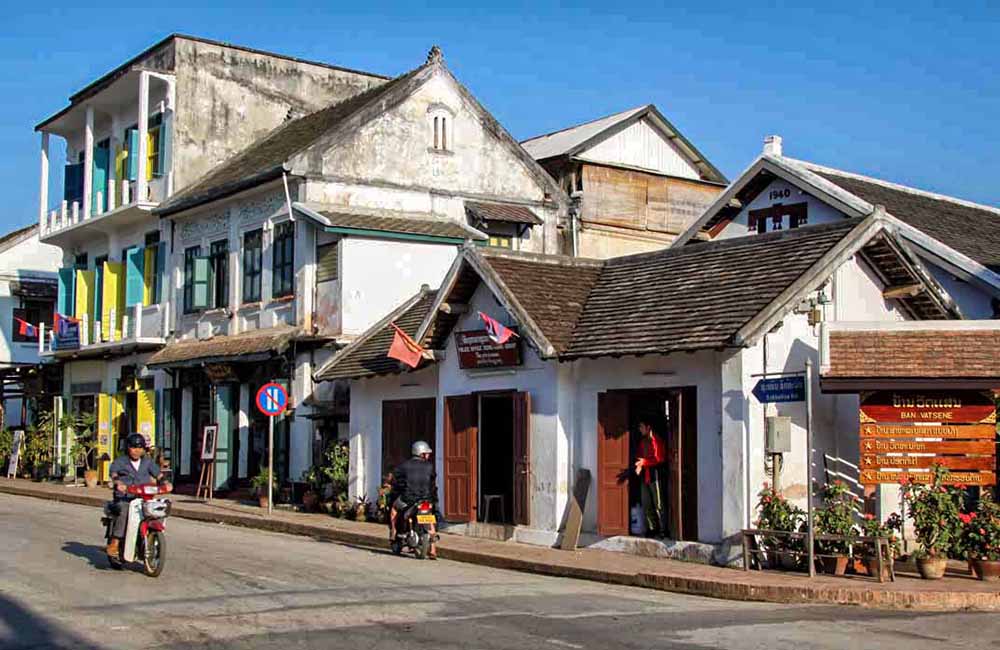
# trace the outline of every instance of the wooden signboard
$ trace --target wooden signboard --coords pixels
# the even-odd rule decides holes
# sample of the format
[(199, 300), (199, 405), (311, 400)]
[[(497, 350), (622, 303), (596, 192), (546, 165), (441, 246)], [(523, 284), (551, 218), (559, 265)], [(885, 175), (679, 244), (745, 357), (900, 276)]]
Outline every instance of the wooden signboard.
[(9, 457), (7, 472), (7, 478), (16, 478), (16, 474), (24, 436), (24, 430), (20, 429), (15, 429), (12, 433), (12, 445)]
[(918, 422), (935, 423), (962, 423), (983, 424), (996, 423), (996, 406), (991, 391), (877, 391), (861, 395), (861, 423), (891, 422), (898, 423)]
[(860, 432), (861, 438), (930, 438), (953, 439), (986, 439), (993, 440), (996, 436), (996, 428), (995, 424), (955, 425), (921, 426), (909, 424), (892, 424), (866, 423), (860, 425)]
[(576, 550), (582, 528), (582, 520), (591, 481), (591, 474), (589, 470), (581, 468), (577, 472), (572, 496), (569, 502), (569, 509), (566, 526), (560, 545), (561, 550)]
[[(933, 477), (932, 472), (908, 471), (892, 471), (862, 470), (860, 474), (860, 483), (864, 485), (872, 485), (898, 483), (904, 477), (911, 482), (925, 484), (930, 483)], [(947, 485), (990, 486), (996, 483), (995, 473), (991, 471), (971, 472), (950, 472), (948, 476), (943, 482)]]
[[(456, 346), (459, 356), (459, 366), (463, 369), (493, 368), (518, 366), (522, 363), (520, 342), (521, 336), (512, 337), (503, 344), (497, 344), (492, 341), (485, 330), (460, 331), (455, 333)], [(516, 333), (517, 328), (509, 328)]]
[(861, 484), (899, 483), (903, 479), (919, 483), (929, 483), (933, 477), (932, 467), (938, 465), (951, 470), (945, 482), (952, 485), (994, 485), (996, 481), (995, 471), (996, 407), (992, 393), (988, 391), (878, 391), (861, 395), (860, 420)]

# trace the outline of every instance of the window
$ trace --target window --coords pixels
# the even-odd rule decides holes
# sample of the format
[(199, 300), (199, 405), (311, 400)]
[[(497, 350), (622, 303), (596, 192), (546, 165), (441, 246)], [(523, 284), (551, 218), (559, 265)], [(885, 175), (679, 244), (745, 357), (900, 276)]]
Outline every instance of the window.
[(274, 230), (274, 237), (272, 245), (272, 298), (279, 298), (294, 295), (294, 222), (287, 221), (277, 225)]
[(94, 315), (94, 319), (98, 321), (103, 320), (103, 292), (104, 284), (103, 279), (104, 265), (108, 260), (108, 255), (103, 255), (95, 258), (94, 262), (95, 266), (95, 292)]
[(772, 217), (772, 231), (782, 230), (783, 224), (783, 214), (774, 214)]
[(149, 305), (159, 303), (161, 298), (160, 291), (162, 269), (160, 265), (162, 264), (161, 256), (160, 235), (159, 231), (153, 231), (145, 234), (144, 271), (144, 296), (143, 305)]
[(247, 303), (260, 301), (261, 297), (262, 242), (262, 230), (258, 229), (244, 234), (243, 241), (243, 257), (242, 262), (243, 270), (242, 293), (242, 302)]
[(429, 109), (430, 128), (432, 141), (432, 150), (443, 152), (451, 150), (453, 139), (452, 122), (453, 120), (451, 111), (446, 106), (438, 104)]
[(228, 240), (220, 240), (211, 244), (210, 255), (210, 262), (212, 277), (212, 292), (211, 307), (220, 308), (228, 307)]
[[(52, 324), (54, 315), (54, 301), (21, 297), (20, 302), (20, 307), (12, 310), (14, 318), (25, 322), (37, 328), (40, 323)], [(20, 333), (21, 323), (16, 320), (12, 320), (12, 340), (16, 342), (37, 342), (38, 337)]]
[(510, 236), (502, 235), (489, 235), (488, 245), (492, 247), (512, 248), (512, 241)]
[(86, 269), (88, 264), (88, 253), (82, 253), (75, 256), (74, 267), (78, 269)]
[(184, 257), (183, 307), (184, 313), (190, 313), (196, 311), (194, 304), (194, 271), (195, 261), (198, 257), (200, 253), (200, 246), (185, 248)]
[(339, 275), (339, 252), (338, 247), (339, 241), (323, 245), (316, 246), (316, 256), (317, 260), (316, 269), (316, 282), (319, 283), (327, 281), (337, 280)]

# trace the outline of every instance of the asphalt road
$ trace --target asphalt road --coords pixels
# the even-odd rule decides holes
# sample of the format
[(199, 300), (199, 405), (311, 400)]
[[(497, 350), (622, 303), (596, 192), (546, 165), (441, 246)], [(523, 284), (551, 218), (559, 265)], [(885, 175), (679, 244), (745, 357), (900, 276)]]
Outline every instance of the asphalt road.
[(789, 649), (836, 648), (1000, 648), (1000, 616), (989, 614), (928, 614), (892, 613), (850, 608), (739, 603), (499, 570), (446, 561), (432, 562), (302, 538), (175, 519), (168, 520), (168, 559), (162, 576), (153, 580), (134, 570), (120, 572), (109, 569), (103, 552), (98, 509), (0, 494), (0, 650), (166, 648), (170, 650), (353, 648), (406, 650), (412, 648), (528, 649), (689, 648)]

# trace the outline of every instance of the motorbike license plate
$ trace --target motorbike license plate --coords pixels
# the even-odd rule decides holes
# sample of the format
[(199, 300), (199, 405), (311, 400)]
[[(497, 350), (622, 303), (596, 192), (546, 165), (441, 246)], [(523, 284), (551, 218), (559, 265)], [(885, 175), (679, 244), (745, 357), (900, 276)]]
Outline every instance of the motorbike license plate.
[(432, 525), (436, 523), (436, 519), (435, 515), (431, 514), (417, 514), (417, 524), (430, 524)]

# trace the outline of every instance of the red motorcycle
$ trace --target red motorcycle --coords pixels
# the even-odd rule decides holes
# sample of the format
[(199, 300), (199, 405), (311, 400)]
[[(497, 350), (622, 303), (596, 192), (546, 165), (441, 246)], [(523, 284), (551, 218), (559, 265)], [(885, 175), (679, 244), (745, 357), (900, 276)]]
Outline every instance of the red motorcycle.
[(153, 484), (128, 486), (126, 494), (133, 498), (127, 501), (108, 502), (105, 506), (102, 522), (105, 526), (106, 541), (110, 543), (112, 534), (116, 508), (126, 509), (128, 519), (125, 537), (119, 545), (119, 556), (116, 558), (108, 557), (112, 567), (120, 570), (128, 563), (140, 561), (145, 574), (151, 577), (158, 577), (162, 571), (166, 555), (165, 532), (165, 520), (169, 515), (171, 507), (170, 501), (159, 496), (170, 492), (169, 488)]

